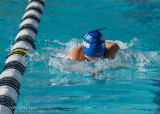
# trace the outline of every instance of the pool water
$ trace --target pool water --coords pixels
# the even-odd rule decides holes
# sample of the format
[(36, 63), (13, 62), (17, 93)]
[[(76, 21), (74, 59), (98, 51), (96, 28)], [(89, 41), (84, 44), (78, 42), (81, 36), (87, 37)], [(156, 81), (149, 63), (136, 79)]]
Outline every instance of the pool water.
[[(41, 22), (38, 28), (38, 34), (35, 39), (36, 45), (36, 50), (30, 51), (28, 59), (27, 69), (24, 75), (21, 85), (20, 94), (18, 97), (15, 114), (43, 114), (64, 113), (73, 114), (77, 113), (88, 114), (115, 114), (119, 113), (124, 114), (135, 114), (160, 113), (160, 60), (160, 6), (160, 0), (99, 0), (53, 0), (46, 0), (44, 11), (41, 18)], [(86, 61), (79, 63), (66, 59), (68, 54), (72, 48), (82, 44), (82, 40), (81, 36), (92, 30), (98, 29), (105, 27), (108, 29), (101, 31), (107, 41), (115, 42), (122, 48), (119, 50), (115, 59), (113, 60), (104, 59), (90, 62)], [(15, 39), (21, 19), (24, 13), (27, 2), (26, 0), (0, 0), (0, 46), (0, 70), (2, 70), (6, 59), (6, 56)], [(91, 71), (102, 71), (97, 77), (91, 77)]]

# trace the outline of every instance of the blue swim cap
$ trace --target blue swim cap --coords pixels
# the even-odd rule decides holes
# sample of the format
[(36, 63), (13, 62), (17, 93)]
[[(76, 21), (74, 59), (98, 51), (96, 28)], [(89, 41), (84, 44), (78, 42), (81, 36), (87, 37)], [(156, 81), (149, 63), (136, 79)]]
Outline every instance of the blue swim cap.
[(83, 46), (83, 51), (86, 56), (93, 57), (100, 57), (104, 56), (105, 48), (105, 40), (103, 36), (98, 30), (93, 30), (95, 31), (92, 31), (86, 34), (83, 41), (83, 45), (82, 48)]

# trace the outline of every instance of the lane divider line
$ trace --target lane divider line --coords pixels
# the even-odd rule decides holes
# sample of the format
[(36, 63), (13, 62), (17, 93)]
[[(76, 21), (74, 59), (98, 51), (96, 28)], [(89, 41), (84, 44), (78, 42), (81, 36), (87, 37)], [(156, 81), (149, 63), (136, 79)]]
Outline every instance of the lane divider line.
[(37, 28), (39, 24), (40, 20), (40, 16), (41, 16), (43, 12), (44, 4), (45, 0), (29, 0), (23, 16), (19, 27), (19, 31), (17, 33), (14, 44), (13, 45), (11, 48), (11, 50), (7, 56), (6, 59), (4, 67), (0, 75), (0, 114), (14, 114), (15, 109), (16, 107), (16, 103), (17, 97), (19, 94), (20, 87), (21, 85), (21, 81), (23, 77), (24, 73), (26, 69), (27, 61), (27, 55), (30, 50), (35, 49), (35, 44), (34, 39), (37, 34)]

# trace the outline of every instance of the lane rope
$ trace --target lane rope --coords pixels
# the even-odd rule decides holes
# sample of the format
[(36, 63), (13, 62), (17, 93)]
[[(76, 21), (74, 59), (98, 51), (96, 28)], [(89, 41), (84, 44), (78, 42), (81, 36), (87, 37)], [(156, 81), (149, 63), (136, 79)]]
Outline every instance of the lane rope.
[(24, 73), (26, 69), (26, 63), (27, 65), (26, 57), (27, 59), (27, 54), (30, 50), (35, 49), (35, 44), (34, 39), (37, 33), (37, 28), (39, 24), (40, 20), (40, 16), (41, 16), (43, 12), (44, 4), (45, 0), (29, 0), (26, 9), (19, 27), (19, 30), (16, 36), (15, 41), (13, 45), (9, 54), (7, 55), (5, 65), (0, 75), (0, 114), (14, 114), (14, 111), (16, 107), (16, 102), (18, 94), (19, 96), (19, 91), (21, 83), (22, 78)]

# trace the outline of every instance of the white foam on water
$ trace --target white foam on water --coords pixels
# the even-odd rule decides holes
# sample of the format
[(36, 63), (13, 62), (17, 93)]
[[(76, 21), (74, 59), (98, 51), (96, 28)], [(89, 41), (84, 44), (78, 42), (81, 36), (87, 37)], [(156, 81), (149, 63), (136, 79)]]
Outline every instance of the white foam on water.
[[(123, 42), (118, 40), (114, 41), (110, 40), (105, 40), (107, 41), (116, 43), (119, 45), (120, 49), (117, 53), (115, 59), (110, 60), (108, 59), (99, 59), (95, 61), (88, 61), (80, 62), (76, 62), (72, 60), (68, 59), (68, 55), (72, 48), (73, 48), (82, 44), (82, 39), (75, 38), (70, 41), (65, 43), (57, 40), (51, 41), (55, 44), (53, 45), (58, 45), (57, 47), (48, 45), (46, 43), (46, 47), (42, 48), (41, 52), (38, 52), (30, 54), (30, 60), (33, 61), (44, 61), (44, 62), (49, 69), (54, 69), (55, 68), (59, 70), (59, 72), (67, 73), (86, 73), (94, 71), (100, 71), (113, 69), (122, 68), (127, 68), (133, 70), (139, 71), (140, 72), (144, 72), (147, 70), (146, 67), (150, 67), (154, 66), (158, 67), (160, 63), (158, 60), (160, 60), (159, 53), (158, 51), (150, 52), (142, 52), (138, 50), (136, 50), (130, 49), (139, 42), (138, 38), (134, 38), (128, 43)], [(52, 74), (52, 70), (51, 71)]]
[(60, 49), (54, 54), (54, 58), (50, 57), (49, 66), (54, 67), (52, 68), (57, 68), (61, 71), (59, 72), (66, 72), (70, 73), (74, 72), (79, 73), (85, 73), (95, 71), (107, 70), (111, 69), (124, 68), (128, 68), (133, 70), (137, 70), (141, 72), (145, 72), (146, 71), (145, 67), (149, 65), (152, 57), (146, 56), (146, 53), (141, 52), (141, 51), (129, 49), (139, 41), (137, 40), (139, 39), (135, 38), (128, 43), (124, 43), (121, 41), (115, 40), (117, 41), (107, 40), (105, 41), (113, 42), (117, 43), (119, 45), (120, 49), (117, 54), (117, 56), (112, 60), (105, 59), (93, 61), (91, 62), (83, 61), (85, 62), (78, 62), (80, 63), (70, 60), (68, 60), (67, 57), (71, 49), (77, 46), (82, 44), (82, 41), (78, 39), (74, 38), (74, 39), (67, 43), (62, 43), (59, 41), (54, 41), (59, 44), (66, 46), (66, 48)]

